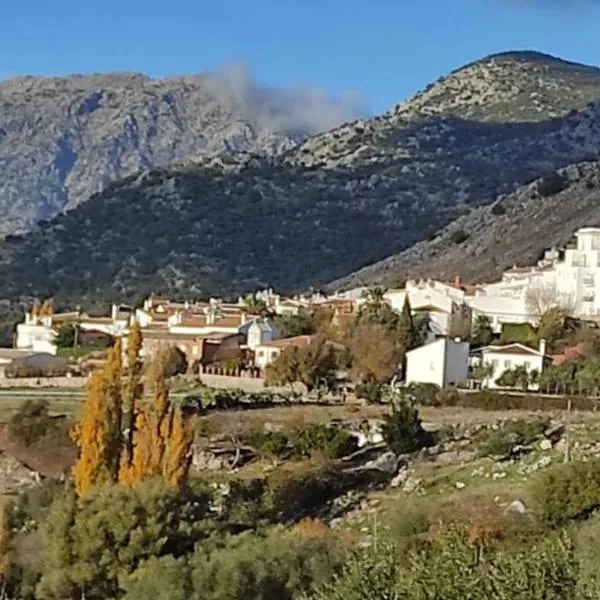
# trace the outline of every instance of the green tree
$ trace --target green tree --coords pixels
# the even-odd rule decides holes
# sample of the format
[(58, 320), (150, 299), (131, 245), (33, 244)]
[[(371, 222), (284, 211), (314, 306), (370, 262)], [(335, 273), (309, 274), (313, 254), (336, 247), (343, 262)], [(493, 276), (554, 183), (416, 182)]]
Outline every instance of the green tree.
[(166, 361), (164, 368), (164, 376), (168, 378), (180, 374), (186, 373), (188, 369), (188, 363), (186, 355), (181, 349), (175, 346), (171, 346), (167, 352)]
[(58, 348), (72, 348), (75, 343), (75, 325), (72, 323), (62, 323), (59, 327), (54, 336), (53, 340), (53, 344)]
[(565, 337), (566, 333), (566, 329), (565, 325), (567, 314), (564, 309), (557, 307), (553, 307), (544, 312), (539, 319), (537, 330), (538, 340), (546, 340), (550, 348), (554, 348), (557, 341)]
[(483, 363), (478, 365), (473, 369), (472, 376), (473, 379), (480, 382), (485, 381), (493, 375), (494, 369), (493, 365), (488, 363)]
[(360, 308), (356, 319), (355, 326), (366, 325), (381, 325), (390, 330), (397, 329), (399, 316), (397, 312), (393, 310), (389, 302), (385, 297), (386, 289), (381, 287), (373, 287), (365, 292), (365, 301)]
[(149, 480), (133, 488), (122, 485), (114, 485), (95, 489), (78, 502), (70, 492), (51, 507), (44, 533), (46, 548), (42, 578), (38, 587), (37, 596), (42, 599), (56, 599), (85, 597), (94, 600), (120, 597), (120, 581), (131, 574), (146, 560), (165, 555), (181, 555), (192, 551), (196, 542), (204, 535), (200, 527), (208, 506), (207, 497), (179, 492), (161, 481)]
[(249, 294), (244, 300), (243, 311), (250, 315), (264, 317), (270, 316), (272, 314), (267, 305), (265, 301), (259, 298), (253, 294)]
[(418, 410), (402, 399), (400, 402), (393, 403), (389, 414), (383, 415), (384, 422), (382, 426), (381, 431), (384, 440), (387, 445), (394, 453), (398, 455), (412, 452), (426, 446), (430, 441), (430, 435), (423, 429)]
[(514, 382), (514, 386), (519, 388), (524, 391), (528, 390), (530, 379), (529, 374), (525, 366), (519, 365), (514, 368), (513, 372)]
[(309, 335), (315, 333), (315, 326), (311, 317), (303, 312), (296, 315), (290, 314), (277, 315), (274, 320), (276, 325), (280, 332), (283, 338), (294, 337), (304, 335)]
[(503, 371), (496, 381), (496, 385), (503, 387), (513, 388), (517, 385), (517, 381), (515, 371), (511, 369), (507, 369)]
[(494, 334), (489, 317), (482, 315), (478, 315), (475, 320), (473, 326), (471, 340), (473, 345), (482, 346), (487, 346), (492, 342)]
[(409, 298), (406, 294), (403, 306), (397, 325), (397, 333), (399, 341), (399, 344), (405, 353), (415, 347), (418, 341), (418, 335), (414, 323)]

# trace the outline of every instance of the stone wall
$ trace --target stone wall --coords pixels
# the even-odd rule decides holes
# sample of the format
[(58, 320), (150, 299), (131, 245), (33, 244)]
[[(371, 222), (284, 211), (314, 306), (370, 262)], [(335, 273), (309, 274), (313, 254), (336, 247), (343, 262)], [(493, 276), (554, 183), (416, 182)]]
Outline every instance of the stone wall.
[(0, 378), (0, 389), (15, 388), (61, 388), (78, 389), (83, 387), (88, 381), (88, 377), (43, 377), (37, 378)]

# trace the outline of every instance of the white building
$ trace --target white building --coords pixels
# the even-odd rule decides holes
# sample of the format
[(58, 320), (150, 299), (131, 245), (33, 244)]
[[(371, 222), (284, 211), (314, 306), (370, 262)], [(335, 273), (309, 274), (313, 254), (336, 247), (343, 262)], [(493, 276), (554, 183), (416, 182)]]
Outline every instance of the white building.
[(469, 343), (446, 338), (441, 338), (406, 353), (406, 383), (431, 383), (443, 387), (450, 385), (462, 386), (466, 384), (468, 379)]
[(466, 294), (457, 283), (449, 284), (433, 280), (423, 280), (419, 281), (408, 281), (405, 288), (386, 291), (385, 297), (395, 311), (401, 312), (406, 298), (408, 296), (412, 314), (425, 313), (429, 316), (430, 341), (441, 336), (454, 336), (459, 329), (461, 322), (467, 322), (467, 327), (471, 320), (471, 310), (466, 301)]
[[(502, 346), (490, 346), (480, 349), (478, 354), (471, 363), (472, 367), (479, 364), (488, 365), (492, 367), (491, 375), (482, 381), (482, 387), (494, 389), (500, 387), (495, 383), (503, 373), (508, 370), (513, 370), (517, 367), (524, 367), (527, 372), (537, 371), (538, 375), (542, 373), (544, 369), (552, 363), (552, 358), (546, 354), (546, 341), (541, 339), (538, 351), (519, 343), (514, 343)], [(529, 388), (537, 389), (538, 385), (533, 383)]]
[(528, 322), (535, 325), (539, 314), (552, 307), (566, 308), (575, 318), (600, 318), (600, 228), (589, 227), (578, 230), (575, 235), (575, 242), (567, 247), (564, 253), (564, 259), (560, 260), (558, 252), (554, 249), (546, 252), (544, 259), (534, 266), (524, 267), (514, 267), (504, 273), (501, 281), (480, 286), (472, 297), (467, 296), (465, 300), (472, 309), (473, 317), (484, 315), (489, 317), (495, 332), (500, 332), (503, 323), (521, 323)]

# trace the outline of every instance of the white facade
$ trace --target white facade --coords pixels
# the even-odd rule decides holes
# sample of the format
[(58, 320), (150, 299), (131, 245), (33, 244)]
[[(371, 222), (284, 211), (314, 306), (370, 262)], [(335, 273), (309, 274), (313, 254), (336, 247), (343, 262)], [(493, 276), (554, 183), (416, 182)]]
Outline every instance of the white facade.
[(441, 336), (449, 336), (453, 334), (453, 325), (459, 320), (463, 318), (470, 322), (471, 316), (471, 310), (466, 301), (466, 293), (454, 286), (433, 280), (425, 281), (408, 281), (405, 288), (386, 292), (385, 297), (395, 311), (401, 312), (407, 295), (410, 303), (412, 313), (425, 312), (429, 315), (430, 341)]
[(255, 366), (262, 370), (263, 370), (270, 364), (276, 360), (276, 359), (283, 350), (274, 346), (260, 345), (255, 347), (255, 357), (254, 362)]
[(406, 383), (431, 383), (443, 387), (450, 385), (464, 386), (468, 379), (469, 343), (457, 341), (447, 338), (442, 338), (407, 352), (406, 359)]
[[(523, 367), (529, 372), (536, 370), (538, 374), (541, 374), (545, 367), (551, 364), (551, 357), (546, 355), (546, 344), (544, 340), (541, 340), (539, 350), (535, 350), (524, 345), (517, 343), (510, 344), (503, 346), (491, 346), (481, 349), (481, 358), (477, 362), (486, 365), (491, 365), (493, 368), (491, 375), (486, 379), (482, 381), (482, 386), (487, 388), (494, 389), (500, 387), (495, 383), (501, 375), (507, 370), (513, 370), (517, 367)], [(537, 389), (537, 384), (529, 386), (532, 389)]]
[(471, 306), (474, 315), (485, 315), (489, 317), (495, 332), (500, 332), (502, 323), (511, 323), (528, 322), (535, 325), (539, 314), (554, 306), (565, 308), (576, 318), (600, 318), (600, 228), (590, 228), (579, 229), (575, 235), (575, 244), (568, 247), (565, 251), (563, 260), (558, 260), (558, 253), (554, 250), (548, 251), (543, 260), (535, 266), (523, 268), (514, 268), (505, 272), (501, 281), (492, 284), (482, 285), (474, 296), (466, 298), (466, 302)]
[(26, 321), (17, 325), (15, 345), (18, 350), (29, 351), (35, 353), (48, 353), (56, 356), (57, 349), (53, 342), (55, 334), (52, 328), (41, 323), (32, 322), (26, 317)]
[(267, 344), (280, 338), (280, 333), (274, 323), (269, 319), (259, 318), (254, 318), (246, 328), (246, 331), (240, 331), (247, 334), (247, 345), (250, 350), (255, 350), (256, 347)]

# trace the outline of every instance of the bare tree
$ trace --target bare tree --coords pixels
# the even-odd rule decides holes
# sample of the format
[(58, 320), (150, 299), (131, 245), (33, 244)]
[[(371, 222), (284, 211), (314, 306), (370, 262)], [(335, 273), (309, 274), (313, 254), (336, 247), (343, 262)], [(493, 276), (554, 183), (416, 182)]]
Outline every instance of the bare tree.
[(555, 283), (549, 282), (545, 282), (527, 288), (525, 295), (525, 304), (527, 312), (538, 319), (549, 310), (555, 308), (561, 308), (567, 316), (573, 312), (573, 299), (570, 295), (559, 292)]

